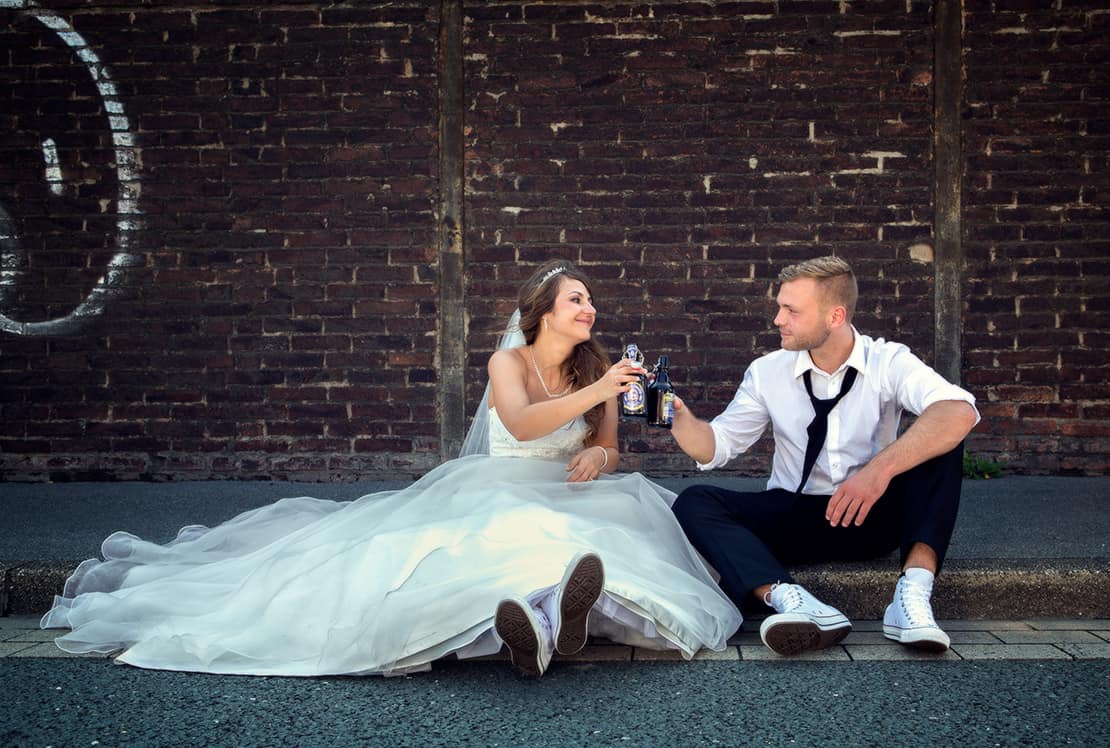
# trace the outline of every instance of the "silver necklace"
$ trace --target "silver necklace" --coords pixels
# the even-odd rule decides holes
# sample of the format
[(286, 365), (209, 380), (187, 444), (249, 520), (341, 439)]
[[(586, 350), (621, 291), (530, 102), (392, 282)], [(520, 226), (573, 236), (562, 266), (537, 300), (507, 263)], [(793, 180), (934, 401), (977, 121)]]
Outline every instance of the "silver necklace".
[(562, 392), (552, 394), (548, 388), (537, 364), (534, 355), (534, 351), (532, 346), (528, 346), (532, 364), (543, 389), (543, 390), (549, 399), (564, 396), (570, 391), (571, 387), (569, 384)]

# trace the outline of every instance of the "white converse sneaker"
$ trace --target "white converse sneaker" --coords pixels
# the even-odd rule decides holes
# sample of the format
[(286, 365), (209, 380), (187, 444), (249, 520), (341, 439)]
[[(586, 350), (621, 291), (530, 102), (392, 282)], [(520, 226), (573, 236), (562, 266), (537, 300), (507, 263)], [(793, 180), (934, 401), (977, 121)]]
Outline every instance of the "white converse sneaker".
[(544, 616), (536, 611), (522, 598), (511, 598), (500, 601), (495, 616), (495, 629), (497, 634), (508, 648), (512, 662), (524, 675), (536, 677), (541, 676), (547, 668), (552, 658), (552, 639), (549, 624)]
[(885, 610), (883, 625), (883, 632), (886, 637), (912, 647), (926, 651), (943, 652), (949, 648), (950, 638), (936, 623), (930, 603), (933, 575), (925, 569), (911, 568), (899, 579), (893, 601)]
[(789, 656), (828, 647), (842, 640), (851, 630), (851, 623), (841, 612), (820, 602), (800, 585), (779, 583), (774, 585), (765, 600), (777, 613), (766, 618), (760, 628), (761, 639), (766, 646), (780, 655)]
[(600, 557), (593, 552), (579, 552), (570, 562), (562, 580), (554, 593), (554, 611), (548, 614), (553, 629), (555, 650), (561, 654), (573, 654), (579, 652), (587, 642), (589, 613), (600, 597), (604, 583), (604, 569)]

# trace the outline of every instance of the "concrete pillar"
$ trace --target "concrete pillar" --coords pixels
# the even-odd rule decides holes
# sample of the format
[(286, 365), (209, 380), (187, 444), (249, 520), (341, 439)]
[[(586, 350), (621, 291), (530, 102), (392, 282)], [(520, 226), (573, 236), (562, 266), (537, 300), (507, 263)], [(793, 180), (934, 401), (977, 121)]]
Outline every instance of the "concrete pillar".
[(438, 376), (437, 399), (441, 459), (456, 457), (465, 435), (465, 368), (466, 336), (463, 237), (464, 150), (463, 73), (463, 23), (462, 0), (442, 0), (441, 7), (438, 60), (439, 132), (439, 182), (440, 194), (437, 210), (437, 243), (440, 286), (436, 365)]
[(934, 362), (936, 370), (953, 383), (961, 381), (962, 278), (961, 212), (962, 156), (960, 111), (962, 96), (962, 0), (937, 0), (935, 7), (934, 102), (934, 156), (935, 172), (934, 185), (935, 203)]

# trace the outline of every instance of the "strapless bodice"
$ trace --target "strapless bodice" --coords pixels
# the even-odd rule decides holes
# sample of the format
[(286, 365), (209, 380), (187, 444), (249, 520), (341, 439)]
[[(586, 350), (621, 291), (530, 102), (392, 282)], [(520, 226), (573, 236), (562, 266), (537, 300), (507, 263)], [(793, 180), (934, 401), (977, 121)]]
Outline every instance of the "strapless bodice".
[(546, 435), (533, 440), (519, 441), (508, 430), (500, 419), (495, 408), (490, 408), (489, 413), (489, 451), (491, 456), (527, 457), (545, 459), (570, 459), (584, 447), (584, 439), (588, 430), (587, 424), (582, 416), (577, 417), (566, 425)]

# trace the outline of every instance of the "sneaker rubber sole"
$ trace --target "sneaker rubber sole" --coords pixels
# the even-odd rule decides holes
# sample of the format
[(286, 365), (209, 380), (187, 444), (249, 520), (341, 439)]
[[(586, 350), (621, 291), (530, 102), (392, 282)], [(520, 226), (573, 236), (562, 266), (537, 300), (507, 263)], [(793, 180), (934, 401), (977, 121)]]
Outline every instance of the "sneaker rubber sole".
[(907, 646), (923, 652), (940, 653), (947, 651), (950, 645), (950, 638), (938, 628), (904, 629), (884, 623), (883, 632), (886, 637)]
[(759, 629), (763, 643), (773, 651), (782, 656), (792, 656), (829, 647), (843, 640), (852, 630), (851, 623), (845, 620), (820, 626), (807, 616), (790, 614), (778, 614), (767, 617)]
[(538, 630), (535, 619), (522, 603), (515, 600), (503, 600), (498, 605), (495, 616), (495, 630), (508, 649), (513, 664), (526, 676), (538, 677), (543, 674), (539, 656), (540, 643)]
[(554, 635), (556, 652), (566, 655), (579, 652), (587, 642), (589, 613), (600, 597), (604, 583), (604, 569), (600, 557), (593, 553), (587, 552), (577, 555), (568, 566), (559, 588), (559, 618)]

